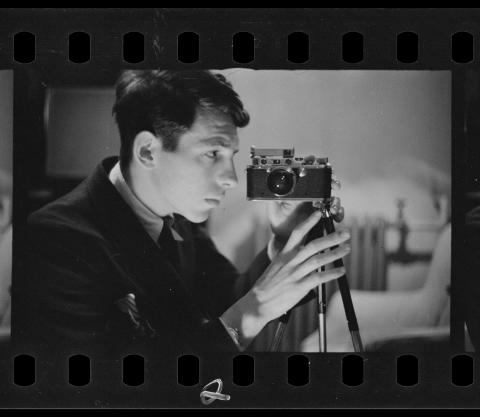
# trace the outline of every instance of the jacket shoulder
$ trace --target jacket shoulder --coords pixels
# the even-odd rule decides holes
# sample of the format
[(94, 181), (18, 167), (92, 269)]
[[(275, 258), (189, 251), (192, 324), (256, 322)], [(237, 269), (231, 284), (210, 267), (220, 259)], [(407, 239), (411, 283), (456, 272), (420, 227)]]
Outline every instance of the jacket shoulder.
[(85, 182), (81, 184), (65, 195), (30, 214), (27, 219), (27, 231), (28, 239), (35, 241), (61, 239), (63, 235), (66, 241), (71, 241), (80, 238), (90, 241), (95, 240), (104, 240), (98, 218), (95, 213), (95, 209), (87, 192)]

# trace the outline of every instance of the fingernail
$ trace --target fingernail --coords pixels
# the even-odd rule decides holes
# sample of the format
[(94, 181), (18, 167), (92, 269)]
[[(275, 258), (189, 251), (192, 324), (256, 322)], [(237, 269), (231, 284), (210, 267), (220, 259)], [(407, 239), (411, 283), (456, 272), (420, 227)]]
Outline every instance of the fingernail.
[(343, 230), (340, 232), (340, 236), (344, 238), (350, 238), (350, 234), (347, 230)]
[(345, 274), (346, 272), (346, 271), (345, 267), (340, 267), (339, 270), (340, 273)]
[(351, 250), (351, 246), (349, 244), (345, 244), (344, 246), (345, 250), (350, 251)]

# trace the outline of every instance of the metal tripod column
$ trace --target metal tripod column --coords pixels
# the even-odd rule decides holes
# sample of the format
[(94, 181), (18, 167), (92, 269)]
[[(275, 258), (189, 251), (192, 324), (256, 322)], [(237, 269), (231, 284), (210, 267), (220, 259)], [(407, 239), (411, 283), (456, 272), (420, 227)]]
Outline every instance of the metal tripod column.
[(326, 325), (326, 288), (324, 283), (316, 288), (317, 301), (318, 323), (319, 345), (319, 352), (327, 352)]

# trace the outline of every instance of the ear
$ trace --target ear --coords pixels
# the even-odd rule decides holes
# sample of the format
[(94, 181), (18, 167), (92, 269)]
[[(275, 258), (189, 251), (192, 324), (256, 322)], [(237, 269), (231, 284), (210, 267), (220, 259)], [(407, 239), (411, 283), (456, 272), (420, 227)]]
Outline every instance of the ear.
[(148, 131), (140, 131), (136, 136), (134, 140), (133, 147), (133, 158), (137, 163), (146, 168), (151, 168), (155, 166), (156, 162), (155, 151), (162, 147), (161, 140), (154, 135)]

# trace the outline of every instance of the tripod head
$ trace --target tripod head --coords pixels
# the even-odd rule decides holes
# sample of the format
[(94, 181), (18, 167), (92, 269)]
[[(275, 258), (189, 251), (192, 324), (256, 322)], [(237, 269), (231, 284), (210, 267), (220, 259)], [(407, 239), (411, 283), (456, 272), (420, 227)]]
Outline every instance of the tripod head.
[(322, 214), (321, 218), (317, 224), (310, 230), (306, 237), (305, 243), (309, 242), (320, 237), (324, 236), (324, 231), (328, 234), (333, 233), (335, 230), (333, 223), (333, 217), (330, 209), (333, 202), (333, 198), (323, 198), (312, 201), (312, 205), (315, 210), (320, 210)]

